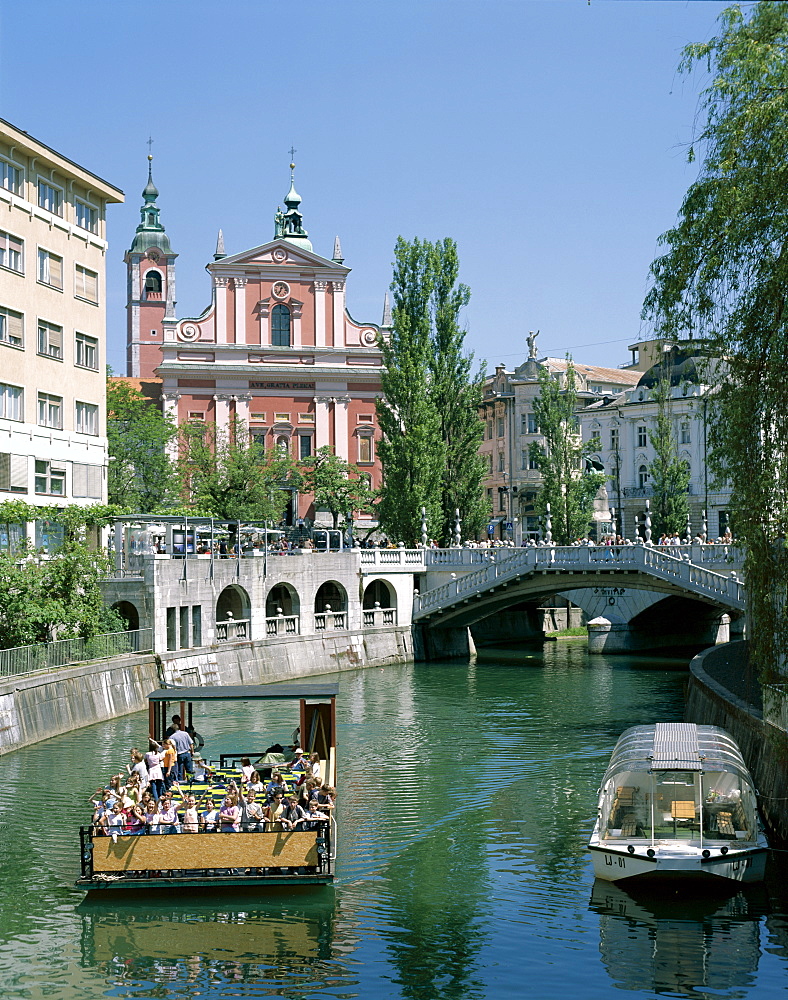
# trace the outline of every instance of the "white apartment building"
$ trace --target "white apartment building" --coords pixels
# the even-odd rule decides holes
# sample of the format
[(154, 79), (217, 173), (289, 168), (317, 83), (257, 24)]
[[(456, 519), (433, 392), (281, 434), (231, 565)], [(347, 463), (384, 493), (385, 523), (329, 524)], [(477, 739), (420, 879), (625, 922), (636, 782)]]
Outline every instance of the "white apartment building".
[[(0, 118), (0, 500), (19, 499), (41, 506), (97, 503), (106, 500), (106, 329), (105, 310), (106, 206), (125, 200), (122, 191)], [(0, 547), (5, 547), (22, 526), (0, 525)], [(47, 548), (47, 523), (39, 520), (35, 527), (37, 546)]]
[(729, 525), (730, 489), (715, 484), (708, 470), (707, 443), (709, 377), (707, 368), (714, 363), (702, 355), (702, 346), (688, 342), (669, 345), (657, 340), (643, 342), (630, 348), (636, 368), (637, 383), (624, 391), (593, 402), (578, 414), (584, 440), (599, 439), (600, 449), (592, 458), (608, 474), (607, 493), (618, 531), (622, 536), (633, 539), (644, 534), (646, 500), (654, 496), (648, 468), (656, 456), (649, 436), (655, 427), (658, 406), (654, 399), (653, 388), (662, 371), (669, 376), (671, 383), (670, 412), (678, 454), (689, 469), (688, 503), (692, 536), (704, 533), (712, 540), (724, 534)]

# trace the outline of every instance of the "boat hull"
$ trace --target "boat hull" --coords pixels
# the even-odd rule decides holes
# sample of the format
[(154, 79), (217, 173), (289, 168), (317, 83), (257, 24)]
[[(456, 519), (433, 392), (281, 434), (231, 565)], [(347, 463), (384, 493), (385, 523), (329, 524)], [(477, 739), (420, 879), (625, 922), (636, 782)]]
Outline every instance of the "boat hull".
[(631, 879), (645, 880), (650, 879), (674, 880), (679, 879), (699, 879), (707, 881), (749, 883), (762, 881), (765, 876), (767, 847), (760, 846), (728, 852), (725, 856), (715, 849), (709, 858), (704, 858), (699, 852), (688, 855), (675, 849), (657, 847), (653, 857), (648, 856), (644, 847), (640, 844), (632, 854), (625, 849), (590, 845), (595, 877), (604, 881), (615, 882)]

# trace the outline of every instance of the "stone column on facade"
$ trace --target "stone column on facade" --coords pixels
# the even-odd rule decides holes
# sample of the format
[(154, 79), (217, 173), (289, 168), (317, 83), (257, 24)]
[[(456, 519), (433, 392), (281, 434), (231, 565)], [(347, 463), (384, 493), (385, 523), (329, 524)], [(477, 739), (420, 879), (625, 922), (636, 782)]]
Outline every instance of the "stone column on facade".
[(330, 405), (333, 401), (333, 397), (327, 396), (314, 396), (315, 408), (315, 444), (316, 450), (321, 447), (329, 445), (330, 437), (329, 432), (330, 410)]
[(235, 340), (236, 344), (246, 344), (246, 293), (247, 277), (236, 277), (234, 280), (235, 304)]
[[(182, 395), (177, 392), (164, 392), (163, 394), (163, 410), (165, 418), (169, 419), (176, 425), (178, 425), (178, 402)], [(167, 452), (169, 457), (174, 460), (177, 458), (178, 447), (176, 440), (171, 440), (167, 446)]]
[(260, 329), (260, 345), (270, 345), (270, 297), (259, 301)]
[(292, 347), (301, 347), (302, 343), (302, 332), (301, 328), (303, 303), (297, 300), (291, 300), (290, 305), (293, 322), (293, 336)]
[(166, 277), (166, 295), (165, 318), (174, 321), (176, 315), (175, 311), (176, 299), (175, 266), (175, 257), (166, 257), (166, 266), (167, 270)]
[(351, 396), (347, 395), (335, 398), (334, 415), (334, 431), (335, 451), (338, 456), (346, 461), (350, 461), (349, 450), (349, 442), (348, 409)]
[(233, 397), (229, 394), (215, 394), (213, 397), (215, 404), (215, 420), (217, 431), (222, 431), (227, 432), (229, 428), (230, 418), (230, 402)]
[(328, 282), (323, 280), (315, 280), (314, 285), (315, 307), (315, 347), (322, 347), (326, 346), (326, 327), (325, 298)]
[(227, 342), (227, 302), (228, 286), (229, 278), (222, 276), (214, 276), (215, 298), (216, 306), (215, 310), (216, 338), (215, 343), (222, 344)]
[(333, 343), (335, 347), (345, 347), (345, 342), (344, 320), (345, 306), (345, 281), (332, 281), (333, 297)]
[(253, 397), (251, 393), (239, 393), (232, 396), (236, 404), (236, 417), (243, 422), (248, 430), (250, 419), (250, 405)]

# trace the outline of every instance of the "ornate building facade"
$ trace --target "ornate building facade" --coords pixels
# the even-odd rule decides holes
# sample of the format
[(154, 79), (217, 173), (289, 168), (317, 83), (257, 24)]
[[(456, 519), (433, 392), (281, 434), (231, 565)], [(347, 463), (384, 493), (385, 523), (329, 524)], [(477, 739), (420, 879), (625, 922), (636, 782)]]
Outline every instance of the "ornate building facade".
[[(206, 266), (212, 284), (210, 305), (198, 316), (177, 319), (175, 311), (175, 257), (159, 217), (158, 196), (150, 171), (139, 225), (126, 259), (128, 274), (128, 376), (161, 378), (164, 409), (180, 424), (189, 421), (213, 422), (225, 431), (239, 418), (263, 447), (285, 449), (296, 459), (304, 459), (325, 445), (368, 475), (373, 487), (380, 486), (375, 401), (380, 392), (382, 357), (377, 340), (389, 321), (385, 307), (382, 325), (354, 320), (346, 307), (346, 286), (350, 268), (344, 265), (339, 239), (335, 239), (332, 259), (316, 254), (305, 230), (291, 165), (291, 184), (282, 209), (276, 210), (273, 239), (251, 249), (227, 255), (220, 230), (213, 261)], [(287, 518), (314, 516), (309, 497), (294, 497)]]

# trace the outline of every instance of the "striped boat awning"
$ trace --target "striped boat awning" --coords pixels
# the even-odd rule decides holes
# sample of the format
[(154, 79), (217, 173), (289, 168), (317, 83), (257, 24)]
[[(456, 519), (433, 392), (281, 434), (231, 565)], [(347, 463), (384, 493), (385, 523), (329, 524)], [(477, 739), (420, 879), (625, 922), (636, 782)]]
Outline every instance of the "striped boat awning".
[(657, 770), (666, 769), (702, 770), (703, 762), (701, 758), (696, 725), (691, 723), (657, 723), (655, 727), (652, 767)]

